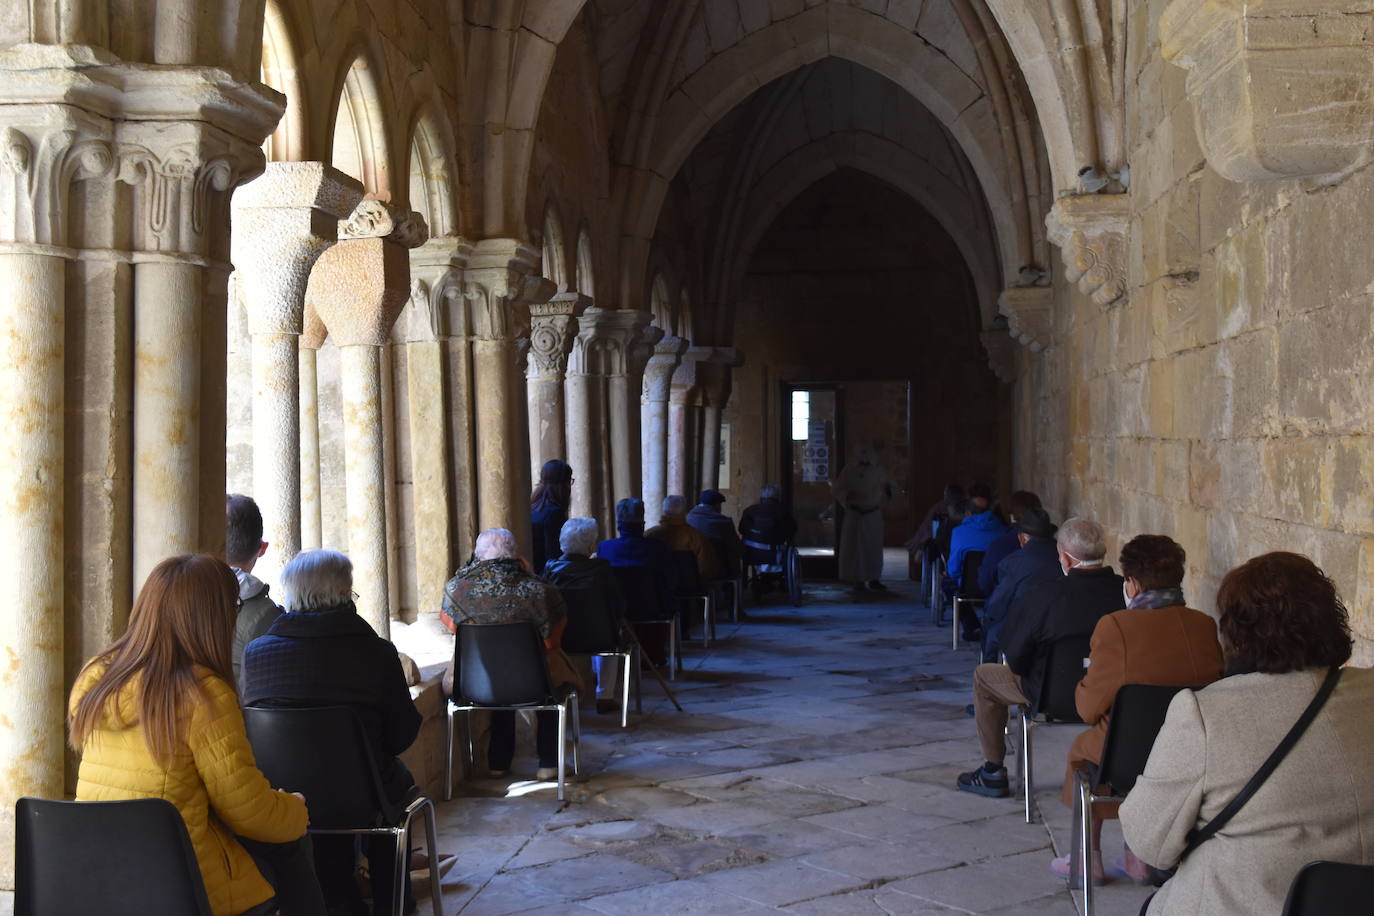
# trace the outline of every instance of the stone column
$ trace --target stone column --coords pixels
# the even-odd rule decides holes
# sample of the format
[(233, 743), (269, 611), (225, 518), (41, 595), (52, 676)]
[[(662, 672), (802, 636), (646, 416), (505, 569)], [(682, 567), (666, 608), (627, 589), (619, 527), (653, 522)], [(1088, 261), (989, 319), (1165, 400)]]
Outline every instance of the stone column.
[(571, 516), (599, 518), (603, 536), (613, 528), (613, 518), (609, 521), (605, 511), (607, 496), (605, 451), (602, 446), (605, 417), (606, 377), (608, 373), (608, 320), (615, 311), (589, 307), (577, 319), (577, 330), (568, 361), (565, 382), (566, 410), (566, 433), (569, 464), (573, 467), (576, 480), (572, 494)]
[(232, 253), (239, 293), (245, 306), (252, 343), (253, 496), (264, 516), (264, 538), (270, 546), (254, 573), (272, 583), (279, 571), (302, 547), (301, 467), (303, 459), (301, 428), (301, 368), (298, 364), (299, 340), (304, 327), (304, 302), (310, 271), (319, 255), (336, 240), (338, 221), (348, 216), (363, 196), (361, 183), (320, 162), (270, 162), (263, 175), (240, 188), (232, 199)]
[(464, 543), (459, 534), (464, 519), (472, 519), (473, 486), (466, 478), (472, 472), (470, 359), (465, 302), (462, 293), (462, 270), (471, 247), (455, 236), (432, 239), (411, 252), (411, 296), (401, 322), (407, 348), (407, 375), (417, 587), (420, 618), (432, 629), (437, 628), (440, 596), (449, 576), (471, 548), (471, 534)]
[(669, 397), (668, 420), (668, 453), (667, 490), (669, 494), (680, 494), (691, 500), (695, 493), (691, 492), (696, 477), (692, 474), (692, 457), (700, 422), (700, 388), (698, 382), (699, 363), (712, 355), (712, 348), (689, 346), (672, 377)]
[(69, 188), (72, 182), (106, 177), (111, 171), (110, 124), (63, 105), (0, 106), (0, 302), (0, 426), (0, 531), (7, 548), (0, 555), (0, 577), (23, 599), (0, 611), (0, 719), (0, 887), (14, 888), (13, 816), (16, 799), (28, 795), (61, 799), (64, 793), (64, 570), (71, 558), (64, 555), (65, 367), (66, 273), (70, 257), (65, 221)]
[[(222, 290), (227, 242), (228, 192), (264, 167), (260, 148), (201, 121), (132, 121), (120, 123), (115, 133), (119, 180), (132, 186), (133, 234), (134, 421), (133, 426), (133, 563), (135, 588), (139, 588), (150, 570), (169, 555), (223, 547), (223, 520), (209, 508), (221, 503), (224, 477), (223, 429), (201, 428), (202, 411), (223, 403), (224, 379), (202, 371), (202, 365), (223, 367), (222, 317), (207, 314), (215, 286)], [(202, 453), (203, 438), (220, 443)]]
[(661, 503), (667, 493), (668, 479), (669, 396), (672, 378), (689, 344), (686, 340), (676, 337), (664, 337), (655, 344), (652, 356), (647, 360), (643, 378), (642, 399), (642, 497), (645, 503), (646, 521), (649, 525), (656, 524), (661, 516)]
[(478, 491), (478, 529), (504, 527), (513, 531), (522, 550), (528, 549), (530, 530), (528, 506), (529, 490), (529, 436), (524, 420), (524, 376), (518, 372), (521, 355), (518, 341), (525, 337), (529, 322), (529, 302), (547, 301), (555, 286), (537, 275), (538, 253), (524, 244), (512, 239), (486, 239), (475, 245), (464, 273), (464, 286), (474, 333), (473, 350)]
[(345, 449), (345, 479), (349, 549), (359, 612), (381, 636), (388, 636), (390, 620), (385, 467), (382, 408), (381, 348), (388, 343), (391, 329), (410, 295), (408, 250), (422, 243), (427, 232), (420, 214), (403, 212), (377, 200), (364, 200), (339, 228), (339, 242), (321, 255), (311, 273), (307, 297), (340, 350)]
[[(532, 476), (536, 479), (543, 463), (551, 459), (569, 460), (566, 434), (565, 381), (569, 356), (578, 330), (577, 317), (586, 310), (590, 300), (576, 292), (557, 294), (546, 302), (531, 305), (530, 358), (526, 376)], [(587, 470), (573, 465), (575, 474)]]
[(301, 511), (301, 549), (318, 549), (323, 545), (321, 480), (319, 426), (319, 398), (317, 364), (317, 354), (327, 338), (327, 330), (312, 306), (307, 304), (304, 311), (302, 336), (298, 338), (300, 466)]
[(642, 494), (642, 407), (638, 395), (642, 394), (644, 370), (655, 345), (663, 336), (662, 330), (649, 326), (652, 316), (647, 312), (623, 309), (614, 311), (612, 318), (616, 344), (616, 358), (611, 362), (607, 385), (608, 432), (610, 436), (611, 506), (620, 499)]
[[(701, 364), (700, 373), (702, 405), (702, 426), (699, 481), (700, 489), (716, 489), (722, 486), (719, 476), (719, 468), (721, 457), (721, 431), (722, 414), (732, 391), (733, 370), (742, 364), (742, 359), (738, 351), (732, 348), (713, 348), (711, 356)], [(731, 484), (727, 480), (723, 485), (728, 488)]]

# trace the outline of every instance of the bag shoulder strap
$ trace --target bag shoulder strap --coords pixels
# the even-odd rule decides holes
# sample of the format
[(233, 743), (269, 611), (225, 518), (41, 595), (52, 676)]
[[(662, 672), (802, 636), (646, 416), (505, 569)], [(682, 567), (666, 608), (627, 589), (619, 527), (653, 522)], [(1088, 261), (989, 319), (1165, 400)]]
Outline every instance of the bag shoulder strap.
[(1337, 666), (1330, 670), (1317, 692), (1297, 721), (1274, 750), (1242, 789), (1216, 817), (1200, 828), (1195, 828), (1189, 832), (1185, 848), (1180, 858), (1180, 862), (1218, 832), (1234, 817), (1262, 786), (1303, 735), (1322, 708), (1340, 680), (1343, 669)]

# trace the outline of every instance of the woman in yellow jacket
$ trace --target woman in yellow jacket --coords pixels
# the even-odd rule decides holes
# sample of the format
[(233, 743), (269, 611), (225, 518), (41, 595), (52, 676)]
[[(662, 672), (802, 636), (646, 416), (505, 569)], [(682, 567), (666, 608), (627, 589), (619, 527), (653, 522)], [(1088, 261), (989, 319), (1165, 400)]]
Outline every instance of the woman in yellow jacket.
[[(275, 896), (283, 914), (317, 916), (325, 909), (304, 844), (308, 819), (304, 796), (272, 788), (254, 763), (232, 677), (231, 648), (236, 612), (237, 583), (231, 570), (218, 559), (202, 554), (166, 559), (151, 572), (134, 605), (127, 632), (85, 666), (73, 690), (69, 706), (70, 742), (82, 754), (76, 799), (94, 801), (157, 797), (173, 802), (185, 820), (214, 916), (232, 916), (255, 911)], [(259, 863), (273, 876), (276, 888), (259, 872)]]

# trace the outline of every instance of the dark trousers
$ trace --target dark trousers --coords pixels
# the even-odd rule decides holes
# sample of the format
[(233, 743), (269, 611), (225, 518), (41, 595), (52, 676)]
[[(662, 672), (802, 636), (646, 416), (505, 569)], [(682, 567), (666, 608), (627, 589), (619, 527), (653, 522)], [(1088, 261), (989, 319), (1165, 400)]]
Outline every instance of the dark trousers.
[[(311, 857), (311, 846), (308, 837), (281, 844), (266, 843), (240, 837), (239, 841), (250, 854), (264, 877), (272, 886), (276, 894), (276, 904), (283, 916), (324, 916), (326, 909), (325, 902)], [(255, 913), (260, 908), (255, 908), (248, 913)]]
[[(510, 710), (495, 710), (490, 713), (490, 737), (488, 749), (488, 768), (495, 771), (509, 770), (514, 755), (515, 733), (515, 712)], [(536, 743), (540, 768), (555, 768), (558, 764), (558, 714), (554, 711), (539, 711), (537, 715)]]
[[(390, 913), (394, 883), (395, 841), (389, 836), (314, 835), (313, 839), (315, 872), (331, 913), (366, 913), (355, 878), (359, 849), (368, 859), (368, 868), (375, 913)], [(411, 800), (420, 791), (415, 787), (413, 777), (403, 763), (393, 758), (379, 768), (386, 793), (400, 805)], [(400, 878), (406, 882), (406, 900), (412, 900), (408, 869)]]

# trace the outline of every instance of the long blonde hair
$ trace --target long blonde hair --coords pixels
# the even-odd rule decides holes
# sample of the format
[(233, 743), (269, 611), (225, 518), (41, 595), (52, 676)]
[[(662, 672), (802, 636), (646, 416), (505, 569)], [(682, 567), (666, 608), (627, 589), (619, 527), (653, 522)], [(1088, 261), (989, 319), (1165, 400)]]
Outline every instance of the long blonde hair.
[(194, 667), (203, 665), (233, 688), (232, 645), (237, 609), (237, 580), (232, 570), (217, 557), (203, 554), (175, 556), (159, 563), (148, 576), (134, 604), (127, 631), (110, 646), (88, 662), (84, 669), (102, 669), (98, 679), (77, 703), (69, 718), (69, 742), (78, 751), (101, 723), (111, 703), (117, 704), (120, 691), (132, 680), (138, 677), (138, 721), (120, 724), (142, 726), (149, 751), (160, 765), (169, 766), (182, 736), (179, 712), (182, 699), (201, 691)]

